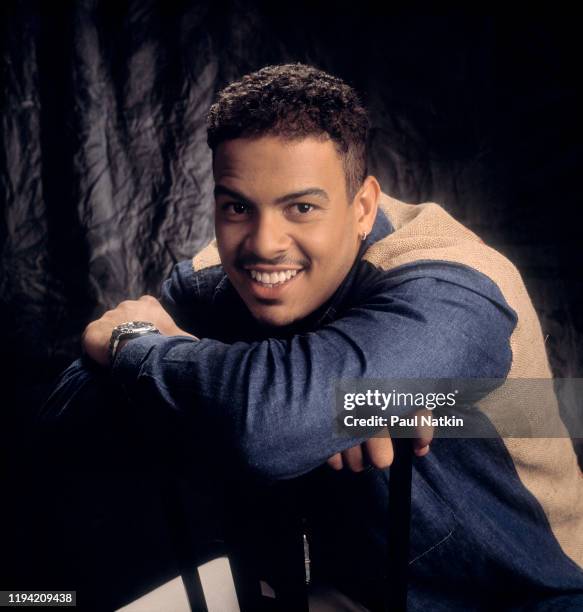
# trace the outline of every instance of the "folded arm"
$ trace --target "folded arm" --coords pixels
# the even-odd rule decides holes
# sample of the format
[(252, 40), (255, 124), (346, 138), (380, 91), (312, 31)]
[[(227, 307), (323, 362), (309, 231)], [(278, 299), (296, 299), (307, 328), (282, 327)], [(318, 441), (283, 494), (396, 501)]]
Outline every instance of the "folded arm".
[(225, 343), (209, 338), (147, 336), (130, 341), (119, 354), (113, 366), (114, 377), (123, 383), (128, 393), (157, 398), (172, 410), (209, 416), (223, 430), (251, 470), (272, 478), (289, 478), (311, 470), (336, 453), (362, 442), (365, 438), (350, 438), (336, 430), (334, 400), (335, 381), (342, 378), (504, 378), (509, 370), (511, 358), (509, 339), (517, 319), (494, 284), (478, 272), (459, 266), (451, 267), (428, 264), (374, 275), (370, 290), (359, 304), (351, 308), (335, 321), (315, 331), (294, 336), (286, 340), (271, 338), (262, 341)]

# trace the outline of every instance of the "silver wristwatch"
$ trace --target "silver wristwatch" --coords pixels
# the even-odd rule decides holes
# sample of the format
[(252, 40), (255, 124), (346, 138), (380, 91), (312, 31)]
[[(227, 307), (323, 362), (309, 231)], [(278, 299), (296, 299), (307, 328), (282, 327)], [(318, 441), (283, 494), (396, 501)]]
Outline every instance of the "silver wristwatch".
[(138, 321), (129, 321), (116, 326), (113, 330), (110, 338), (109, 351), (110, 363), (113, 363), (119, 344), (122, 340), (127, 340), (149, 334), (160, 334), (159, 330), (150, 322)]

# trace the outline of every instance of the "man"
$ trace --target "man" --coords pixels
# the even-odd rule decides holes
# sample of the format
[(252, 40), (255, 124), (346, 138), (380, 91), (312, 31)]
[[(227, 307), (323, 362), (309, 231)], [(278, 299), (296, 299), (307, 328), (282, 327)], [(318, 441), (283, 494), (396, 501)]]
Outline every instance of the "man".
[[(392, 460), (390, 439), (343, 433), (335, 426), (334, 385), (339, 379), (551, 378), (540, 327), (522, 281), (513, 266), (435, 204), (409, 206), (380, 193), (378, 182), (366, 172), (367, 117), (354, 92), (340, 80), (306, 65), (267, 66), (225, 88), (210, 111), (208, 141), (214, 156), (216, 240), (191, 261), (178, 264), (163, 289), (161, 303), (149, 296), (123, 303), (87, 327), (83, 341), (86, 353), (105, 368), (139, 407), (205, 420), (218, 431), (217, 453), (231, 452), (233, 462), (270, 481), (306, 476), (314, 572), (372, 608), (390, 577), (385, 575), (387, 471), (366, 466), (386, 467)], [(436, 439), (428, 453), (429, 434), (419, 434), (413, 477), (409, 609), (470, 610), (583, 605), (583, 488), (570, 439)]]

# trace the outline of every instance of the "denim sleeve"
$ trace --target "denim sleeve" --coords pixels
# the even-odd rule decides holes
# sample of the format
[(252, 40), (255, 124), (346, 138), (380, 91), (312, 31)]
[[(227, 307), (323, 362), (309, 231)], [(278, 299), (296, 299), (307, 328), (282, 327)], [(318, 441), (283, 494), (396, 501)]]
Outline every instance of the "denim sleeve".
[(367, 294), (334, 321), (314, 331), (289, 338), (227, 344), (208, 338), (197, 340), (181, 337), (144, 336), (127, 343), (114, 362), (113, 374), (124, 386), (129, 394), (156, 396), (168, 409), (193, 415), (208, 415), (221, 429), (248, 467), (260, 475), (277, 479), (291, 478), (315, 468), (332, 455), (363, 441), (362, 437), (349, 438), (335, 431), (334, 385), (339, 378), (503, 378), (508, 374), (512, 358), (509, 339), (516, 323), (516, 316), (494, 283), (482, 274), (464, 266), (438, 266), (412, 265), (390, 273), (374, 271)]

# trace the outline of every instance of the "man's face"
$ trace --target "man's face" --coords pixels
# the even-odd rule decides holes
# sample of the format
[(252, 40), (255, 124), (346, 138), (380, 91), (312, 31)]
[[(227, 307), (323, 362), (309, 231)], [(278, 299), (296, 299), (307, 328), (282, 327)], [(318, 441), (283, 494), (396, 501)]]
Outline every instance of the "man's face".
[(311, 137), (294, 141), (272, 136), (254, 138), (240, 138), (224, 142), (215, 151), (214, 167), (216, 212), (215, 225), (219, 253), (226, 273), (254, 317), (264, 324), (274, 326), (286, 325), (305, 317), (325, 302), (339, 286), (354, 262), (359, 246), (358, 207), (348, 203), (342, 161), (332, 142)]

